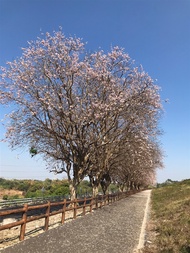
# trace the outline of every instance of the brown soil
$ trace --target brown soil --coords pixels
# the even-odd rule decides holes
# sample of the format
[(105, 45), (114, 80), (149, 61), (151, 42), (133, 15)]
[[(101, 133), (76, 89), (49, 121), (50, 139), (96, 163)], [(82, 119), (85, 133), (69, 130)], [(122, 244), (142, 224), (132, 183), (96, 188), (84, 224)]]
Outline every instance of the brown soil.
[(0, 187), (0, 199), (2, 199), (4, 195), (12, 196), (16, 195), (20, 195), (18, 196), (21, 197), (23, 196), (23, 192), (18, 190), (8, 189), (1, 189)]

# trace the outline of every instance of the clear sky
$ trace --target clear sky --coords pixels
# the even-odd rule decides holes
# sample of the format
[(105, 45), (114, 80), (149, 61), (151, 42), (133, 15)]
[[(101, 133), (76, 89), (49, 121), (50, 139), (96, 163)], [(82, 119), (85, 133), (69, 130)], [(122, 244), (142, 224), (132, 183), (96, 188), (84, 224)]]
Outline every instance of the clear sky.
[[(161, 95), (163, 100), (169, 99), (169, 103), (164, 103), (165, 113), (161, 121), (161, 127), (165, 133), (161, 138), (162, 145), (165, 153), (164, 163), (165, 168), (157, 172), (157, 178), (158, 182), (163, 182), (169, 178), (173, 180), (178, 180), (190, 178), (190, 0), (0, 0), (0, 65), (4, 66), (7, 61), (12, 61), (21, 55), (21, 48), (27, 46), (27, 41), (35, 40), (43, 32), (51, 32), (59, 29), (60, 25), (63, 31), (66, 36), (74, 36), (83, 38), (84, 42), (88, 42), (87, 49), (94, 51), (100, 48), (107, 52), (111, 46), (117, 45), (124, 48), (127, 53), (133, 58), (138, 66), (140, 63), (153, 79), (158, 79), (157, 84), (162, 87)], [(39, 158), (31, 158), (27, 150), (21, 150), (11, 151), (6, 143), (0, 143), (0, 177), (22, 179), (29, 178), (42, 180), (48, 177), (53, 179), (58, 177), (49, 173), (44, 162)], [(6, 111), (3, 107), (0, 107), (0, 118), (3, 118)], [(1, 124), (0, 129), (0, 138), (3, 137), (5, 130)], [(59, 175), (59, 179), (65, 175)]]

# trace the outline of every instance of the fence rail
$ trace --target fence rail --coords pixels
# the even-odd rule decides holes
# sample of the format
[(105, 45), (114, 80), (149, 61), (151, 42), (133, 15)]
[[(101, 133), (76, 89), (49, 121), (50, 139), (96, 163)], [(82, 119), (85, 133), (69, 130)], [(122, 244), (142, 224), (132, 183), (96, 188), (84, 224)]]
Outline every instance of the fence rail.
[(52, 197), (45, 197), (29, 198), (25, 198), (9, 200), (1, 200), (0, 203), (0, 208), (12, 206), (18, 206), (23, 205), (27, 203), (30, 204), (34, 204), (50, 201), (50, 202), (64, 200), (62, 199), (67, 198), (70, 196), (56, 196)]
[(97, 209), (110, 204), (123, 198), (125, 198), (130, 195), (135, 193), (137, 191), (131, 191), (123, 193), (110, 194), (99, 196), (95, 198), (91, 197), (90, 198), (76, 199), (72, 201), (65, 199), (63, 201), (55, 202), (51, 202), (49, 201), (46, 203), (38, 205), (28, 205), (26, 202), (22, 208), (13, 209), (0, 211), (0, 218), (5, 217), (11, 217), (11, 215), (16, 215), (20, 214), (20, 218), (17, 218), (17, 221), (7, 224), (0, 226), (0, 231), (18, 226), (20, 226), (20, 234), (19, 239), (20, 241), (24, 240), (26, 228), (27, 223), (44, 218), (45, 219), (43, 231), (47, 231), (49, 226), (49, 217), (57, 214), (61, 214), (61, 224), (65, 223), (65, 216), (66, 212), (71, 211), (73, 212), (73, 219), (77, 219), (77, 213), (79, 209), (82, 209), (82, 215), (85, 215), (87, 211), (87, 206), (90, 213), (91, 213), (93, 209)]

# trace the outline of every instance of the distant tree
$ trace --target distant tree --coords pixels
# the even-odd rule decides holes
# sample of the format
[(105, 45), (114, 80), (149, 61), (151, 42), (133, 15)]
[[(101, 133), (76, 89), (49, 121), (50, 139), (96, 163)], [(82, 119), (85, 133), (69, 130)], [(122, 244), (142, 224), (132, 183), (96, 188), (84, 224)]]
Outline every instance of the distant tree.
[(114, 182), (118, 184), (121, 191), (128, 189), (143, 187), (147, 185), (151, 185), (155, 183), (156, 171), (157, 168), (163, 168), (162, 159), (163, 155), (161, 150), (158, 144), (155, 139), (150, 138), (142, 139), (136, 132), (135, 135), (131, 134), (128, 134), (127, 137), (119, 150), (117, 158), (112, 165), (110, 172), (111, 177)]
[(46, 190), (50, 190), (52, 186), (52, 180), (47, 178), (46, 180), (45, 178), (45, 182), (44, 180), (43, 185)]
[(69, 195), (70, 191), (69, 192), (69, 187), (63, 186), (61, 186), (56, 189), (55, 190), (53, 193), (53, 195), (58, 196), (64, 196)]
[(28, 182), (22, 182), (18, 184), (17, 189), (20, 191), (24, 191), (25, 192), (29, 189), (30, 185)]

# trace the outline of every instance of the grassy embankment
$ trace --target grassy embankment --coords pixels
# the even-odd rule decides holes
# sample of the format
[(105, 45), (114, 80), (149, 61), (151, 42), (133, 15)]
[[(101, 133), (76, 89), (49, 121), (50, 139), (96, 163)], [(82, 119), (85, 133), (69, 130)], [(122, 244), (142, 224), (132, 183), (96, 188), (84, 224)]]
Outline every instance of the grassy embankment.
[(151, 245), (143, 252), (148, 253), (156, 252), (159, 253), (190, 253), (190, 179), (179, 182), (172, 183), (166, 186), (154, 189), (152, 192), (152, 209), (151, 218), (153, 221), (155, 227), (153, 232), (156, 232), (156, 236), (155, 241), (152, 246)]

